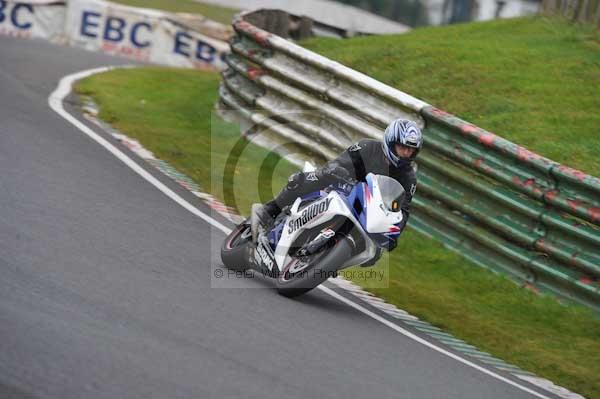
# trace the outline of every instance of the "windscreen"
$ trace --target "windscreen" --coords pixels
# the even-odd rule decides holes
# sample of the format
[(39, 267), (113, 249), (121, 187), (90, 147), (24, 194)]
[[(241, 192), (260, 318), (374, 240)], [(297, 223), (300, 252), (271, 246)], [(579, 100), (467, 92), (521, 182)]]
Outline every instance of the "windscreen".
[(382, 175), (378, 175), (376, 176), (384, 205), (389, 211), (396, 212), (400, 211), (400, 208), (404, 199), (405, 191), (402, 185), (396, 180), (390, 177)]

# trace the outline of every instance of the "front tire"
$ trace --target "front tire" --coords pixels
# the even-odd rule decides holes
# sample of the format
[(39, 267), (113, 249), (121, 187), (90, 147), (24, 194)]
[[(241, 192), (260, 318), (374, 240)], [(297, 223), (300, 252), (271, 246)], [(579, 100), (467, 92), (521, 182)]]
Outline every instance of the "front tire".
[(235, 228), (224, 241), (221, 248), (221, 258), (224, 265), (229, 269), (237, 271), (244, 271), (250, 269), (250, 257), (252, 246), (251, 227), (248, 221), (244, 221)]
[(335, 276), (339, 267), (343, 265), (352, 255), (352, 247), (348, 239), (342, 238), (329, 250), (318, 254), (313, 258), (307, 261), (299, 258), (292, 258), (292, 260), (277, 277), (276, 282), (276, 286), (279, 294), (289, 298), (301, 295), (315, 288), (329, 278)]

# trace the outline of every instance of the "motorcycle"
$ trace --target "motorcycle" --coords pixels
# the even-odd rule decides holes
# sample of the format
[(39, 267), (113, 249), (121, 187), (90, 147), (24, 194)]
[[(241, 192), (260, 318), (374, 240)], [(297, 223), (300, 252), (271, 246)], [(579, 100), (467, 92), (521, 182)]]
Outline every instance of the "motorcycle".
[[(279, 293), (287, 297), (293, 297), (304, 294), (331, 277), (336, 277), (338, 271), (352, 266), (365, 264), (372, 259), (393, 240), (397, 239), (400, 233), (399, 226), (403, 219), (403, 214), (400, 208), (405, 192), (401, 184), (394, 179), (387, 176), (369, 173), (364, 182), (345, 179), (316, 192), (296, 199), (291, 206), (284, 208), (275, 219), (273, 227), (266, 230), (259, 226), (256, 240), (252, 238), (251, 217), (238, 225), (223, 242), (221, 250), (222, 261), (227, 268), (238, 271), (255, 270), (274, 280)], [(304, 172), (314, 171), (314, 167), (307, 163)]]

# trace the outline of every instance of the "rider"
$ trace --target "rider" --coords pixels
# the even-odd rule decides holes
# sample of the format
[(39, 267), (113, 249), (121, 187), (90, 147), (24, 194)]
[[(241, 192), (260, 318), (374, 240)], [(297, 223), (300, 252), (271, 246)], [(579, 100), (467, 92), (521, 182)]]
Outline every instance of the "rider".
[[(406, 193), (401, 209), (403, 213), (403, 221), (399, 227), (403, 231), (409, 216), (409, 205), (416, 190), (417, 184), (414, 161), (422, 146), (423, 140), (421, 130), (414, 122), (404, 119), (397, 119), (390, 123), (384, 133), (383, 141), (371, 139), (364, 139), (351, 146), (335, 159), (313, 172), (298, 172), (289, 177), (288, 182), (277, 197), (262, 206), (253, 207), (253, 213), (263, 227), (270, 227), (282, 208), (293, 203), (296, 198), (318, 190), (341, 179), (350, 177), (363, 182), (367, 174), (371, 173), (389, 176), (397, 180), (403, 187)], [(382, 255), (379, 250), (376, 257), (363, 266), (372, 265)], [(390, 240), (388, 250), (393, 250), (396, 245), (396, 240)]]

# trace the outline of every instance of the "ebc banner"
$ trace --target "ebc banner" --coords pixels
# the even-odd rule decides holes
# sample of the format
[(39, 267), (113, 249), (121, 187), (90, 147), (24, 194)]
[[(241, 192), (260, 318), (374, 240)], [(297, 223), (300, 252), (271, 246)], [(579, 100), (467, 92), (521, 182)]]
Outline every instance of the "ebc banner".
[(78, 46), (94, 51), (101, 51), (115, 55), (124, 56), (138, 61), (155, 63), (172, 66), (203, 68), (224, 68), (223, 55), (230, 50), (227, 43), (206, 36), (185, 27), (170, 18), (170, 14), (154, 10), (129, 7), (97, 0), (71, 0), (68, 6), (66, 31), (70, 44)]
[(65, 3), (60, 1), (24, 1), (0, 0), (0, 35), (29, 38), (40, 38), (56, 42), (61, 40), (63, 34), (66, 10)]

